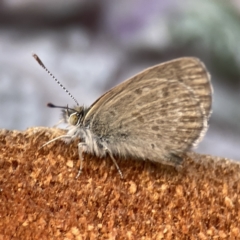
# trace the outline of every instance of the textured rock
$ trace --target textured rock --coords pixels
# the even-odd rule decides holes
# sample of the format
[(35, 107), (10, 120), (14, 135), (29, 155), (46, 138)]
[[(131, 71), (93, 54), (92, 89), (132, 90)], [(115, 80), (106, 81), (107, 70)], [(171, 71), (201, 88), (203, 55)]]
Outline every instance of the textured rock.
[(75, 180), (79, 165), (77, 146), (77, 142), (67, 145), (60, 140), (39, 149), (45, 142), (64, 133), (63, 130), (43, 128), (31, 128), (23, 132), (0, 130), (0, 239), (124, 239), (237, 239), (240, 233), (240, 167), (239, 163), (227, 159), (190, 153), (185, 156), (183, 167), (178, 171), (172, 167), (146, 162), (131, 160), (118, 160), (119, 166), (125, 176), (122, 180), (111, 159), (100, 159), (87, 155), (81, 176)]

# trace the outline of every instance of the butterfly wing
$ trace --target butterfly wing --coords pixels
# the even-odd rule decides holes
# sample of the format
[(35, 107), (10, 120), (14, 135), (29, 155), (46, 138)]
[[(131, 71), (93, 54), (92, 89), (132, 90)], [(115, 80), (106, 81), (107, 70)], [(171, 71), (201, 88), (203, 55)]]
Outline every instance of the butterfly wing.
[(206, 115), (209, 119), (211, 113), (212, 105), (212, 95), (213, 91), (210, 79), (210, 75), (205, 66), (199, 59), (192, 57), (184, 57), (177, 59), (171, 61), (165, 62), (149, 68), (143, 71), (122, 83), (115, 87), (111, 89), (94, 102), (91, 107), (93, 111), (106, 101), (106, 99), (110, 99), (113, 94), (117, 94), (117, 92), (121, 92), (123, 88), (137, 81), (139, 85), (144, 80), (153, 78), (166, 79), (170, 80), (173, 79), (183, 83), (188, 86), (193, 90), (195, 95), (199, 100), (204, 109)]
[[(155, 66), (135, 76), (115, 87), (106, 93), (93, 104), (86, 116), (83, 124), (88, 127), (95, 136), (99, 138), (114, 155), (127, 156), (131, 156), (158, 162), (164, 162), (170, 165), (169, 158), (173, 155), (177, 155), (191, 148), (200, 138), (205, 133), (207, 126), (207, 119), (206, 110), (211, 104), (206, 101), (207, 98), (204, 97), (206, 104), (201, 104), (200, 100), (205, 93), (198, 96), (195, 90), (201, 88), (193, 88), (188, 85), (186, 80), (187, 74), (192, 83), (196, 74), (199, 78), (201, 73), (202, 82), (210, 84), (205, 69), (195, 58), (184, 58)], [(179, 80), (181, 75), (184, 80)], [(180, 63), (183, 60), (185, 64)], [(188, 69), (192, 68), (192, 71)]]

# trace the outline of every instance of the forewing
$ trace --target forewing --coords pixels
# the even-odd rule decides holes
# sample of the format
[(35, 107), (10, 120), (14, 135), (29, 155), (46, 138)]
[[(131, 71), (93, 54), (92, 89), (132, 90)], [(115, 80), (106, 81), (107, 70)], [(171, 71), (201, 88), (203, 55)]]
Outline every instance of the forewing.
[(171, 80), (175, 80), (183, 83), (187, 86), (191, 88), (194, 92), (195, 97), (199, 99), (199, 101), (203, 108), (206, 115), (208, 119), (211, 113), (212, 103), (212, 94), (213, 92), (210, 80), (210, 75), (204, 65), (199, 59), (191, 57), (185, 57), (163, 63), (149, 68), (129, 79), (108, 91), (93, 103), (87, 117), (89, 121), (92, 117), (92, 116), (101, 106), (110, 101), (125, 89), (132, 85), (141, 85), (142, 82), (154, 78)]

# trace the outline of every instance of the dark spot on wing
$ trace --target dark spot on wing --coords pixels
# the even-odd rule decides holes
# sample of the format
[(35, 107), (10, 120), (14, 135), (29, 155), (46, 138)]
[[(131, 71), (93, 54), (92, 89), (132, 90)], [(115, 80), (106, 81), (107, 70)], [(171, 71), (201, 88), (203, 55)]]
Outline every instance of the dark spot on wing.
[(137, 117), (137, 120), (142, 123), (144, 123), (144, 118), (142, 116), (138, 116), (140, 117)]
[(160, 113), (162, 116), (166, 116), (167, 115), (167, 111), (165, 109), (161, 109), (160, 112)]
[(168, 103), (164, 103), (164, 105), (163, 103), (161, 107), (164, 108), (168, 108), (169, 104)]
[(162, 138), (162, 135), (161, 134), (157, 134), (157, 136), (158, 138)]
[(153, 125), (152, 130), (157, 131), (159, 130), (159, 127), (158, 126), (154, 126)]
[(169, 93), (167, 90), (163, 92), (163, 97), (165, 97), (163, 98), (168, 97)]
[(159, 120), (159, 119), (155, 122), (158, 124), (164, 124), (164, 120)]
[(162, 88), (162, 95), (163, 97), (167, 97), (169, 94), (168, 88), (167, 87), (163, 87), (165, 88)]
[(128, 137), (128, 134), (124, 133), (121, 133), (120, 136), (125, 139)]
[(132, 115), (132, 117), (136, 117), (140, 115), (139, 112), (133, 112)]
[(114, 116), (116, 115), (115, 111), (110, 111), (110, 113), (113, 117)]
[(137, 89), (136, 88), (135, 93), (139, 95), (142, 94), (142, 90), (141, 89)]

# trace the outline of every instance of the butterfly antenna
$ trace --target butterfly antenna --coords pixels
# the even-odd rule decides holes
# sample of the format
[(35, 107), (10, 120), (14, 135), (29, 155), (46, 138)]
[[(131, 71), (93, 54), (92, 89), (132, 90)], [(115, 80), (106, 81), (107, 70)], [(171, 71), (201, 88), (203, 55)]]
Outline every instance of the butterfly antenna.
[(77, 101), (72, 95), (60, 82), (45, 66), (38, 56), (36, 54), (32, 54), (32, 55), (42, 68), (51, 76), (64, 91), (74, 100), (77, 105), (78, 107), (79, 105)]

